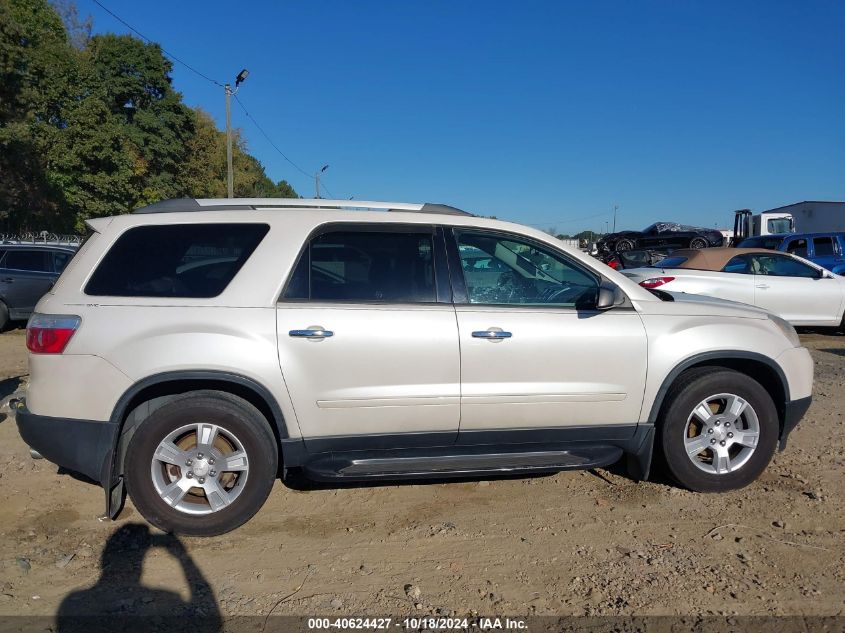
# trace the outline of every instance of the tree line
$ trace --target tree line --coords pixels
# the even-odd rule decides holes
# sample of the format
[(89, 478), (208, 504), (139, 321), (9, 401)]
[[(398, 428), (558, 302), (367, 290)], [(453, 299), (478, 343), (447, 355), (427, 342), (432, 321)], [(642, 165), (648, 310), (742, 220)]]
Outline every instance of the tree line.
[[(171, 82), (172, 65), (159, 46), (128, 35), (91, 35), (91, 20), (81, 20), (74, 5), (44, 0), (0, 0), (0, 232), (32, 231), (83, 232), (86, 218), (126, 213), (135, 208), (164, 199), (183, 197), (226, 197), (226, 138), (206, 111), (186, 106)], [(299, 197), (287, 181), (272, 182), (259, 161), (249, 154), (241, 130), (233, 131), (234, 190), (237, 197)]]

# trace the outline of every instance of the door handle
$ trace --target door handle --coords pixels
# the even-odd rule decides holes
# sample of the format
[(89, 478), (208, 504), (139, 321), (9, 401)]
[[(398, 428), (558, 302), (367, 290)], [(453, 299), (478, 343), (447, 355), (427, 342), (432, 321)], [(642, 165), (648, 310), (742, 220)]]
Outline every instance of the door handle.
[(332, 337), (334, 333), (321, 327), (311, 327), (307, 329), (292, 330), (288, 332), (290, 337), (300, 337), (317, 339), (320, 338)]
[(761, 284), (754, 286), (759, 289), (768, 289), (770, 286), (767, 284)]
[(472, 331), (472, 337), (476, 338), (493, 339), (491, 340), (510, 338), (512, 337), (512, 333), (496, 328), (491, 328), (484, 331)]

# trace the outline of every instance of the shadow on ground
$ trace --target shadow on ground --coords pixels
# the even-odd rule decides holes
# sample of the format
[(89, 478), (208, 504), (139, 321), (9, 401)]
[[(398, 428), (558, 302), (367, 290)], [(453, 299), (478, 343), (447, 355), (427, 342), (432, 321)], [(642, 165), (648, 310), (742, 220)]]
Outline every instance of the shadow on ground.
[(22, 383), (23, 375), (21, 375), (1, 380), (0, 381), (0, 401), (1, 401), (16, 392)]
[[(104, 548), (101, 560), (101, 574), (96, 584), (89, 588), (71, 593), (62, 601), (57, 614), (58, 632), (150, 631), (155, 625), (172, 630), (184, 627), (185, 622), (190, 622), (190, 631), (197, 633), (209, 633), (221, 630), (222, 618), (211, 587), (179, 539), (172, 535), (152, 534), (147, 525), (130, 523), (123, 526), (113, 533)], [(144, 586), (140, 583), (145, 556), (153, 548), (161, 548), (179, 562), (190, 590), (190, 598), (186, 601), (176, 592)]]

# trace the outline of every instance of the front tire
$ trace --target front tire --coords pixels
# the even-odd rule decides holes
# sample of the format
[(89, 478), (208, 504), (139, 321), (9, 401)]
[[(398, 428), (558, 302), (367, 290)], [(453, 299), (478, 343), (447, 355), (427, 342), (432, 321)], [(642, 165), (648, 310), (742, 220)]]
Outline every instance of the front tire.
[(247, 401), (227, 393), (214, 391), (199, 391), (179, 396), (155, 411), (137, 428), (128, 446), (124, 473), (129, 496), (144, 518), (163, 531), (192, 536), (213, 536), (233, 530), (249, 520), (264, 504), (274, 483), (278, 467), (278, 450), (275, 438), (262, 414)]
[(695, 249), (700, 249), (707, 248), (709, 245), (706, 239), (699, 237), (695, 237), (690, 242), (690, 248)]
[(770, 395), (760, 384), (745, 374), (727, 369), (707, 367), (689, 370), (682, 375), (667, 395), (667, 404), (659, 419), (658, 441), (670, 474), (682, 486), (698, 492), (722, 492), (741, 488), (756, 480), (770, 462), (778, 440), (779, 422), (777, 411)]

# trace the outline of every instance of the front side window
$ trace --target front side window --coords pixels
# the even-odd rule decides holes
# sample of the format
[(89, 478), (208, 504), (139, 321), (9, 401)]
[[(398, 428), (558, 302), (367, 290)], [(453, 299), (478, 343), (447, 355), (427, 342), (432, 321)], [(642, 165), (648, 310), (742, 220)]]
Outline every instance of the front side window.
[(285, 298), (318, 301), (381, 302), (404, 303), (435, 302), (435, 289), (433, 243), (431, 233), (368, 231), (336, 231), (322, 234), (312, 240), (302, 255), (285, 292)]
[(270, 227), (265, 224), (232, 223), (228, 224), (198, 224), (143, 226), (129, 229), (119, 237), (98, 266), (85, 288), (85, 294), (99, 296), (199, 298), (212, 298), (222, 293), (267, 233)]
[(816, 278), (820, 276), (816, 269), (793, 258), (785, 256), (773, 255), (761, 255), (751, 255), (752, 266), (754, 274), (789, 277), (808, 278)]
[(802, 257), (807, 257), (807, 239), (797, 239), (791, 241), (788, 245), (786, 250), (790, 253)]
[(51, 271), (48, 260), (49, 253), (44, 250), (22, 250), (10, 249), (7, 253), (3, 263), (4, 268), (13, 270), (33, 272), (46, 272)]
[[(591, 309), (595, 307), (599, 285), (598, 277), (553, 251), (532, 243), (523, 242), (510, 237), (464, 231), (457, 233), (458, 246), (469, 304), (547, 306)], [(482, 267), (477, 262), (485, 262)]]

